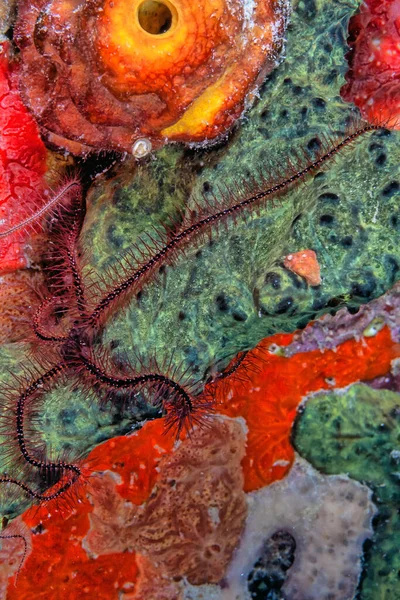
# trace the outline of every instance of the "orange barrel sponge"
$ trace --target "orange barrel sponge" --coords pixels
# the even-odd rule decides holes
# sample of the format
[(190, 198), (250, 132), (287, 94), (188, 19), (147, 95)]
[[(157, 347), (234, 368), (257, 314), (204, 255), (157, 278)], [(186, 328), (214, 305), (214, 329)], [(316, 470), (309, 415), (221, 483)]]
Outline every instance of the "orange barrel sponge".
[(257, 87), (276, 64), (287, 20), (289, 0), (124, 0), (20, 0), (15, 38), (21, 51), (20, 87), (25, 101), (39, 123), (49, 143), (65, 148), (75, 154), (84, 154), (91, 150), (107, 149), (131, 153), (137, 158), (170, 141), (197, 143), (216, 139), (228, 130), (253, 98)]

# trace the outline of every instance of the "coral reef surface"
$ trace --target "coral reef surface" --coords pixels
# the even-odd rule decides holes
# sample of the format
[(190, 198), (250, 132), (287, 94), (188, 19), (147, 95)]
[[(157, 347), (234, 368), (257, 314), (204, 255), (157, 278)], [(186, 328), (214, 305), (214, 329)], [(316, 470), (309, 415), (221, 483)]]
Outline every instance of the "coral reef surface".
[(226, 419), (215, 419), (209, 427), (203, 430), (197, 430), (169, 456), (163, 457), (158, 466), (159, 475), (156, 486), (146, 503), (139, 508), (124, 503), (114, 491), (116, 482), (102, 480), (99, 487), (95, 485), (89, 495), (94, 508), (90, 516), (90, 528), (84, 542), (88, 552), (97, 555), (123, 551), (127, 548), (132, 548), (151, 559), (159, 574), (178, 580), (184, 577), (192, 584), (215, 583), (222, 579), (242, 532), (247, 512), (240, 461), (244, 453), (245, 436), (240, 423)]
[[(216, 400), (216, 411), (234, 417), (240, 416), (245, 419), (248, 429), (247, 449), (243, 462), (246, 491), (256, 490), (287, 475), (294, 459), (294, 453), (290, 438), (291, 430), (298, 408), (304, 398), (311, 392), (345, 386), (356, 381), (374, 379), (377, 372), (384, 376), (390, 369), (391, 361), (398, 356), (400, 349), (398, 341), (393, 341), (388, 327), (377, 328), (373, 336), (360, 336), (358, 340), (353, 337), (331, 350), (319, 349), (301, 350), (289, 358), (285, 356), (286, 349), (291, 347), (294, 339), (293, 335), (276, 335), (265, 339), (253, 350), (248, 353), (231, 378), (217, 380), (209, 386)], [(341, 328), (341, 320), (337, 319), (333, 327)], [(370, 330), (374, 328), (372, 318)]]
[[(217, 417), (210, 427), (195, 432), (174, 449), (172, 437), (163, 435), (162, 422), (156, 421), (148, 424), (134, 436), (112, 439), (94, 449), (87, 459), (87, 485), (79, 491), (72, 506), (32, 508), (22, 515), (22, 521), (32, 532), (31, 549), (15, 582), (15, 567), (9, 572), (8, 599), (54, 600), (62, 595), (69, 600), (78, 592), (103, 599), (117, 598), (119, 593), (132, 600), (142, 600), (146, 597), (162, 600), (205, 598), (246, 600), (254, 597), (254, 572), (260, 569), (261, 556), (264, 570), (270, 569), (268, 551), (274, 555), (275, 575), (283, 556), (285, 566), (281, 574), (281, 588), (285, 598), (317, 598), (352, 599), (360, 573), (360, 559), (363, 541), (371, 535), (371, 518), (375, 511), (368, 488), (343, 476), (323, 476), (298, 457), (287, 478), (246, 496), (242, 490), (243, 482), (239, 462), (244, 451), (245, 433), (241, 421)], [(13, 540), (3, 540), (5, 553)], [(273, 551), (273, 542), (267, 540), (278, 540), (279, 546)]]
[(390, 329), (392, 338), (395, 343), (400, 343), (400, 285), (398, 282), (392, 289), (382, 296), (361, 307), (356, 313), (351, 312), (345, 308), (340, 309), (335, 315), (326, 315), (313, 322), (305, 329), (295, 333), (292, 340), (281, 352), (288, 357), (301, 352), (333, 350), (348, 340), (360, 340), (364, 337), (366, 338), (373, 337), (387, 325)]
[[(112, 408), (99, 401), (99, 386), (58, 380), (24, 416), (29, 448), (46, 449), (45, 458), (80, 457), (105, 439), (141, 427), (133, 436), (109, 440), (92, 450), (83, 473), (99, 473), (97, 480), (74, 492), (80, 501), (60, 512), (52, 504), (24, 513), (24, 521), (32, 532), (32, 552), (21, 569), (16, 588), (8, 584), (9, 600), (72, 598), (78, 594), (100, 598), (153, 596), (155, 586), (160, 598), (221, 599), (234, 589), (246, 597), (254, 593), (255, 573), (269, 581), (275, 533), (285, 535), (277, 584), (270, 593), (300, 598), (317, 587), (339, 600), (358, 594), (361, 600), (386, 600), (398, 595), (397, 507), (398, 395), (369, 387), (360, 402), (351, 397), (352, 390), (310, 398), (293, 436), (298, 451), (326, 474), (319, 474), (301, 459), (295, 460), (292, 427), (300, 406), (309, 393), (345, 387), (360, 380), (375, 386), (395, 385), (396, 371), (392, 361), (399, 356), (398, 324), (398, 287), (379, 301), (363, 306), (393, 286), (399, 275), (399, 133), (384, 130), (366, 134), (318, 171), (268, 205), (213, 232), (210, 239), (187, 245), (172, 267), (162, 263), (159, 273), (134, 295), (125, 310), (116, 311), (104, 328), (96, 329), (96, 342), (122, 370), (133, 363), (141, 368), (155, 360), (175, 373), (185, 370), (216, 395), (215, 411), (225, 414), (225, 433), (213, 442), (206, 428), (193, 455), (188, 450), (195, 434), (173, 449), (174, 441), (161, 420), (143, 424), (144, 419), (162, 415), (147, 403), (145, 395), (117, 399)], [(355, 0), (294, 0), (285, 61), (271, 73), (260, 90), (260, 99), (226, 144), (196, 151), (178, 146), (161, 149), (137, 167), (133, 160), (121, 161), (96, 181), (88, 192), (82, 246), (88, 257), (87, 273), (98, 273), (106, 285), (124, 271), (124, 263), (115, 258), (160, 220), (178, 229), (183, 213), (195, 216), (200, 204), (212, 205), (221, 197), (241, 197), (253, 185), (270, 186), (282, 172), (288, 178), (351, 130), (354, 108), (339, 97), (344, 82), (347, 26), (359, 3)], [(0, 348), (1, 377), (17, 394), (21, 384), (28, 345), (9, 344)], [(320, 267), (321, 285), (312, 286), (284, 266), (284, 258), (306, 248), (312, 250)], [(19, 25), (20, 54), (44, 51), (40, 43), (70, 4), (59, 2), (57, 11), (43, 11), (34, 50)], [(2, 403), (1, 462), (8, 465), (7, 449), (17, 447), (16, 411)], [(164, 522), (174, 549), (187, 542), (188, 554), (176, 565), (160, 539), (159, 521)], [(1, 513), (10, 516), (20, 512), (27, 502), (23, 493), (7, 496), (5, 485)], [(136, 531), (119, 546), (126, 515), (141, 515), (145, 539)], [(372, 534), (371, 517), (374, 511), (366, 484), (372, 488), (378, 512), (372, 544), (366, 543), (365, 570), (356, 590), (361, 570), (362, 542)], [(236, 515), (232, 536), (215, 543), (215, 531), (221, 532), (224, 514)], [(51, 58), (62, 55), (61, 66), (68, 60), (69, 45), (45, 45)], [(259, 542), (239, 540), (248, 507), (248, 532), (252, 527)], [(244, 556), (244, 577), (239, 580), (230, 557)], [(342, 436), (337, 424), (354, 416), (359, 421)], [(142, 15), (147, 28), (166, 21), (160, 9), (155, 19)], [(312, 320), (343, 306), (349, 307), (294, 333)], [(194, 552), (203, 567), (203, 577), (194, 572), (190, 559)], [(323, 416), (312, 410), (324, 397), (330, 400)], [(205, 500), (197, 514), (191, 491)], [(56, 131), (51, 141), (66, 144), (63, 130)], [(28, 29), (37, 17), (33, 10), (24, 22)], [(181, 538), (174, 524), (181, 518), (185, 520)], [(206, 532), (207, 544), (199, 548), (199, 531)], [(179, 581), (170, 580), (174, 569), (182, 568)], [(196, 476), (189, 475), (179, 463), (180, 457)], [(72, 18), (85, 20), (85, 10), (77, 11)], [(6, 367), (19, 377), (16, 384), (6, 372)], [(86, 286), (92, 301), (98, 288)], [(21, 2), (20, 20), (30, 6)], [(249, 352), (264, 336), (274, 335)], [(226, 492), (228, 485), (236, 491), (231, 498)], [(242, 419), (248, 432), (246, 448)], [(168, 512), (170, 503), (182, 510)], [(331, 554), (330, 540), (337, 542)], [(315, 571), (319, 559), (324, 567)]]
[(31, 553), (22, 567), (16, 587), (9, 585), (7, 595), (9, 600), (30, 598), (52, 600), (62, 596), (71, 600), (78, 591), (106, 600), (135, 590), (131, 597), (140, 600), (150, 596), (155, 599), (168, 598), (168, 589), (176, 590), (175, 581), (188, 581), (194, 584), (219, 581), (223, 576), (242, 533), (247, 512), (240, 461), (244, 452), (245, 434), (241, 421), (218, 417), (209, 428), (195, 431), (173, 451), (173, 437), (164, 435), (161, 421), (149, 423), (135, 436), (111, 440), (97, 447), (87, 458), (88, 483), (71, 506), (63, 505), (52, 515), (47, 508), (32, 508), (21, 517), (33, 533)]
[[(397, 133), (384, 130), (367, 135), (312, 178), (251, 216), (243, 223), (240, 219), (209, 244), (187, 249), (172, 269), (166, 268), (157, 282), (150, 282), (139, 298), (133, 300), (129, 310), (107, 326), (103, 341), (115, 347), (115, 355), (131, 357), (135, 347), (145, 356), (156, 356), (161, 362), (169, 359), (171, 345), (175, 348), (174, 363), (192, 369), (202, 378), (211, 368), (225, 365), (238, 351), (253, 347), (264, 337), (274, 332), (295, 330), (324, 313), (347, 305), (355, 310), (363, 303), (381, 295), (397, 280), (400, 261), (400, 249), (398, 206), (400, 194), (398, 171), (400, 153)], [(242, 180), (263, 179), (268, 185), (281, 171), (290, 174), (297, 153), (311, 158), (315, 149), (327, 146), (324, 136), (334, 138), (348, 128), (355, 109), (340, 98), (340, 87), (344, 83), (347, 23), (358, 2), (295, 3), (288, 34), (286, 59), (267, 80), (261, 91), (261, 97), (238, 132), (226, 145), (207, 152), (194, 153), (177, 148), (164, 149), (132, 175), (132, 165), (128, 163), (110, 174), (107, 181), (98, 180), (89, 192), (87, 213), (83, 234), (83, 244), (90, 248), (90, 266), (102, 273), (106, 269), (115, 274), (121, 268), (114, 258), (124, 253), (134, 241), (147, 231), (150, 223), (179, 223), (181, 211), (196, 211), (195, 199), (212, 203), (224, 196), (242, 193)], [(321, 285), (312, 287), (283, 266), (284, 257), (306, 248), (315, 252), (320, 267)]]

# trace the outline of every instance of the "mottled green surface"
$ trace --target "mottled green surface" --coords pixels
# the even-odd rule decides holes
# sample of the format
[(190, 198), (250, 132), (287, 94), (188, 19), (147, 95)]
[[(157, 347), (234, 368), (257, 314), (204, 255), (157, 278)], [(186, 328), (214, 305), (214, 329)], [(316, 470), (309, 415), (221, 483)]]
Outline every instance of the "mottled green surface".
[(347, 473), (350, 477), (368, 485), (374, 492), (373, 500), (380, 511), (374, 521), (375, 531), (371, 546), (367, 550), (368, 567), (365, 571), (360, 586), (358, 600), (397, 600), (400, 596), (400, 555), (399, 551), (400, 517), (398, 509), (400, 505), (400, 394), (382, 390), (377, 391), (362, 385), (356, 385), (343, 393), (321, 394), (309, 399), (305, 407), (305, 412), (299, 417), (293, 440), (298, 451), (320, 471), (330, 474)]
[[(239, 350), (253, 346), (264, 336), (277, 331), (296, 329), (327, 310), (347, 303), (353, 307), (383, 293), (397, 279), (400, 242), (398, 218), (399, 186), (397, 182), (400, 147), (398, 134), (374, 133), (367, 136), (348, 149), (314, 179), (282, 197), (276, 205), (250, 215), (247, 223), (237, 222), (215, 237), (212, 246), (202, 247), (200, 254), (189, 247), (187, 254), (163, 274), (160, 285), (146, 286), (139, 302), (133, 299), (128, 312), (107, 329), (105, 339), (118, 344), (118, 351), (131, 357), (133, 349), (145, 356), (156, 356), (163, 362), (174, 347), (174, 363), (188, 365), (202, 376), (212, 364), (223, 364)], [(263, 174), (267, 186), (270, 177), (290, 171), (289, 159), (296, 163), (295, 151), (301, 156), (317, 146), (324, 135), (334, 136), (346, 130), (352, 108), (340, 100), (339, 89), (344, 82), (347, 22), (358, 3), (354, 1), (326, 0), (318, 2), (296, 2), (289, 29), (285, 61), (274, 71), (263, 86), (260, 99), (225, 145), (199, 152), (173, 147), (158, 152), (136, 171), (132, 162), (122, 167), (122, 173), (104, 185), (100, 180), (89, 197), (89, 207), (85, 235), (93, 255), (93, 264), (100, 271), (153, 223), (166, 222), (175, 208), (194, 197), (200, 198), (203, 189), (210, 200), (213, 190), (218, 199), (221, 185), (233, 188), (236, 181)], [(315, 249), (321, 266), (323, 282), (319, 288), (309, 288), (302, 279), (284, 269), (282, 263), (285, 255), (305, 248)]]
[[(132, 432), (139, 427), (145, 419), (154, 417), (160, 413), (146, 406), (141, 400), (136, 399), (135, 404), (126, 401), (115, 405), (101, 405), (95, 393), (85, 393), (80, 385), (69, 376), (67, 386), (62, 380), (52, 384), (52, 391), (38, 396), (25, 407), (25, 432), (28, 445), (33, 451), (34, 456), (40, 459), (74, 461), (83, 456), (94, 446), (112, 437)], [(15, 413), (18, 395), (28, 384), (47, 370), (45, 365), (32, 367), (34, 363), (26, 358), (32, 355), (28, 345), (22, 343), (5, 345), (0, 348), (1, 377), (0, 428), (0, 458), (1, 472), (8, 472), (36, 490), (48, 488), (45, 481), (41, 483), (35, 471), (22, 471), (18, 451), (16, 450)], [(0, 516), (12, 517), (20, 513), (32, 503), (23, 495), (17, 487), (0, 487)]]

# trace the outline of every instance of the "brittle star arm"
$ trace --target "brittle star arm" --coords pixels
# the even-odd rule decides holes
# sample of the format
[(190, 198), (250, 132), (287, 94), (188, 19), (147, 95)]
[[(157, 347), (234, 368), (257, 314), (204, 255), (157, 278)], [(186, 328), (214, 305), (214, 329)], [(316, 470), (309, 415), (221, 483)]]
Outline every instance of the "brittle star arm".
[(49, 494), (37, 492), (18, 479), (7, 474), (0, 475), (0, 483), (11, 483), (23, 489), (28, 495), (37, 500), (42, 501), (46, 501), (54, 499), (58, 497), (71, 487), (81, 475), (81, 471), (78, 466), (62, 461), (58, 462), (41, 460), (33, 455), (28, 448), (25, 439), (24, 426), (27, 403), (34, 397), (37, 392), (42, 390), (45, 385), (63, 372), (66, 366), (64, 363), (59, 363), (50, 369), (35, 380), (19, 395), (16, 406), (16, 436), (19, 449), (24, 460), (30, 465), (38, 469), (42, 475), (46, 476), (49, 481), (53, 480), (56, 475), (63, 475), (67, 470), (71, 475), (66, 481), (62, 481), (57, 490)]

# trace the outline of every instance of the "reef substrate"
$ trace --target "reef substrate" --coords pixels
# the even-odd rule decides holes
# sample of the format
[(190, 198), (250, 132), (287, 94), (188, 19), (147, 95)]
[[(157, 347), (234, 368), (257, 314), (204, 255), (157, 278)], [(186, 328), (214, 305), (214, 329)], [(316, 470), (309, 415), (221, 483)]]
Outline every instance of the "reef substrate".
[[(355, 316), (344, 309), (334, 317), (328, 316), (309, 325), (304, 331), (267, 338), (245, 356), (232, 376), (210, 383), (217, 403), (206, 427), (197, 429), (177, 445), (172, 434), (165, 434), (162, 419), (150, 422), (132, 436), (114, 438), (96, 447), (86, 459), (86, 484), (76, 491), (71, 503), (30, 508), (21, 518), (32, 534), (28, 541), (32, 549), (14, 587), (10, 579), (7, 598), (57, 598), (63, 589), (70, 599), (78, 588), (102, 598), (112, 598), (120, 590), (134, 600), (149, 594), (153, 598), (207, 598), (208, 589), (220, 600), (252, 598), (248, 592), (268, 577), (260, 566), (260, 549), (275, 532), (295, 531), (290, 562), (280, 578), (280, 588), (298, 599), (306, 592), (316, 599), (323, 589), (337, 600), (352, 599), (361, 573), (362, 543), (372, 535), (371, 520), (376, 511), (368, 488), (345, 477), (321, 475), (295, 455), (290, 437), (296, 413), (295, 444), (302, 453), (317, 449), (308, 436), (298, 437), (308, 423), (308, 403), (304, 425), (301, 406), (312, 391), (321, 392), (308, 401), (313, 408), (316, 398), (329, 398), (347, 385), (363, 379), (369, 386), (390, 374), (400, 356), (399, 285), (392, 292), (362, 308)], [(374, 412), (382, 410), (380, 391), (364, 392), (374, 395)], [(349, 555), (358, 557), (347, 577), (342, 576)], [(331, 585), (320, 578), (329, 563)], [(333, 549), (326, 557), (315, 549), (320, 545)], [(375, 553), (378, 557), (383, 540), (378, 534)], [(380, 496), (378, 516), (384, 510), (385, 496)], [(381, 420), (373, 419), (370, 428), (379, 430)], [(313, 552), (319, 553), (320, 567), (316, 570)], [(392, 393), (391, 404), (398, 402), (398, 394)], [(246, 572), (248, 579), (238, 578), (237, 572)], [(327, 515), (337, 514), (328, 527)], [(15, 576), (15, 564), (9, 574)]]

